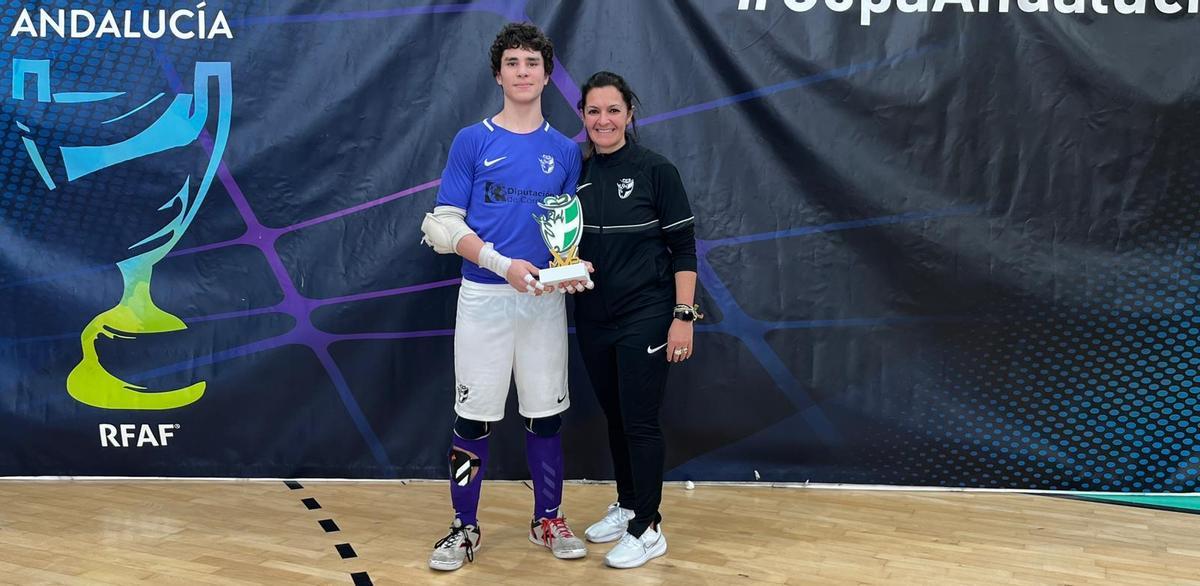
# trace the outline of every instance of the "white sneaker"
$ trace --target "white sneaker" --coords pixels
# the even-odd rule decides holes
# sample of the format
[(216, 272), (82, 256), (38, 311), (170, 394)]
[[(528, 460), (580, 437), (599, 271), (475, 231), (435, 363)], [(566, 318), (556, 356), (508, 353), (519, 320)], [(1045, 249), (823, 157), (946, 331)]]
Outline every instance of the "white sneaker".
[(617, 540), (624, 534), (628, 526), (629, 521), (633, 519), (635, 515), (634, 511), (620, 507), (617, 502), (609, 506), (606, 514), (602, 519), (588, 527), (585, 531), (585, 535), (588, 541), (595, 543), (604, 543)]
[(575, 559), (584, 557), (587, 553), (586, 544), (580, 539), (575, 536), (562, 517), (549, 519), (543, 518), (532, 522), (529, 537), (530, 541), (548, 548), (557, 559)]
[(608, 566), (616, 568), (633, 568), (642, 566), (651, 559), (664, 555), (667, 551), (667, 543), (660, 526), (657, 530), (653, 528), (648, 528), (639, 539), (626, 532), (618, 543), (605, 557), (605, 561)]
[(473, 525), (464, 526), (460, 519), (456, 518), (450, 528), (449, 534), (437, 542), (429, 560), (429, 567), (436, 570), (449, 571), (459, 569), (467, 561), (473, 561), (474, 555), (480, 548), (481, 533), (478, 527)]

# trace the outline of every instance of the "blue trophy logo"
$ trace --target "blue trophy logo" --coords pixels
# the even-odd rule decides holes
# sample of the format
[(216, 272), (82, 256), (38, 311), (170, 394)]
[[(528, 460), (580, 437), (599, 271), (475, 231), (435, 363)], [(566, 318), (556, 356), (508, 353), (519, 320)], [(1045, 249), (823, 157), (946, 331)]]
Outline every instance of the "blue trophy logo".
[[(231, 120), (232, 97), (231, 70), (229, 62), (199, 62), (194, 65), (193, 93), (177, 93), (159, 117), (128, 138), (111, 144), (59, 146), (60, 168), (50, 168), (28, 125), (16, 121), (28, 158), (48, 190), (57, 190), (56, 176), (72, 182), (97, 172), (143, 157), (199, 142), (209, 119), (214, 118), (215, 127), (201, 177), (187, 175), (159, 210), (174, 210), (174, 216), (162, 227), (128, 247), (135, 254), (115, 263), (122, 277), (123, 293), (116, 305), (94, 317), (81, 332), (82, 359), (68, 375), (66, 387), (70, 395), (82, 403), (103, 409), (160, 410), (190, 405), (203, 395), (206, 385), (202, 380), (177, 389), (152, 390), (123, 380), (104, 367), (95, 345), (100, 336), (113, 340), (131, 340), (141, 336), (187, 329), (182, 319), (156, 306), (150, 293), (154, 266), (170, 252), (192, 223), (211, 186), (227, 144)], [(121, 98), (125, 92), (51, 92), (50, 60), (13, 59), (12, 98), (51, 104), (80, 104)], [(121, 116), (104, 122), (114, 122), (132, 114), (164, 97), (161, 93)], [(36, 95), (27, 98), (27, 77), (36, 82)], [(210, 85), (215, 85), (215, 110), (210, 104)]]

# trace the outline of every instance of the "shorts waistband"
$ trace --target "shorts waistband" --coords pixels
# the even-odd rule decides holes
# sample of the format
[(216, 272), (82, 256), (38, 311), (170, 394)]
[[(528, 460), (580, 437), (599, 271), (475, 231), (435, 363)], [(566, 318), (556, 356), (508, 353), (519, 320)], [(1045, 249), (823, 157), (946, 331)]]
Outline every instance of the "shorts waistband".
[(495, 284), (491, 283), (478, 283), (464, 278), (461, 282), (461, 289), (492, 295), (503, 295), (510, 294), (515, 295), (519, 293), (506, 283)]

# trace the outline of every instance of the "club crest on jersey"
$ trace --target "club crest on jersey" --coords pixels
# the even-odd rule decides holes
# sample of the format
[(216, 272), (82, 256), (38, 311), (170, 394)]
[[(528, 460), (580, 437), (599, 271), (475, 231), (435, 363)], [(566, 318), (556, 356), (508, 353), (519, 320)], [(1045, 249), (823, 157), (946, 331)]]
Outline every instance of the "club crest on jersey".
[(624, 178), (619, 181), (617, 186), (618, 190), (618, 195), (620, 199), (626, 199), (633, 191), (635, 184), (633, 178)]
[(553, 172), (555, 167), (555, 160), (551, 155), (545, 154), (539, 157), (539, 162), (542, 170), (545, 174), (549, 174)]

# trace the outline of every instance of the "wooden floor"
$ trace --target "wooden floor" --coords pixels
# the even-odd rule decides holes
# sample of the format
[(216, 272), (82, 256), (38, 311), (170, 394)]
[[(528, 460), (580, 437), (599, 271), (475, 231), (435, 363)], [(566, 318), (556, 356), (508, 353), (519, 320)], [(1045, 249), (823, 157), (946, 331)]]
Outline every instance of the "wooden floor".
[[(454, 573), (435, 573), (425, 567), (431, 544), (445, 533), (450, 514), (445, 483), (367, 483), (313, 482), (291, 489), (282, 482), (101, 482), (1, 481), (0, 490), (0, 582), (8, 584), (354, 584), (353, 573), (363, 573), (375, 584), (802, 584), (1200, 584), (1200, 516), (1039, 496), (989, 493), (909, 493), (745, 487), (667, 487), (664, 498), (669, 554), (637, 570), (606, 569), (601, 560), (609, 545), (594, 545), (584, 560), (559, 561), (525, 539), (532, 494), (522, 483), (485, 484), (481, 514), (485, 547), (475, 562)], [(578, 533), (601, 512), (612, 497), (612, 486), (571, 484), (566, 489), (567, 514)], [(338, 530), (326, 531), (319, 522), (331, 520)]]

